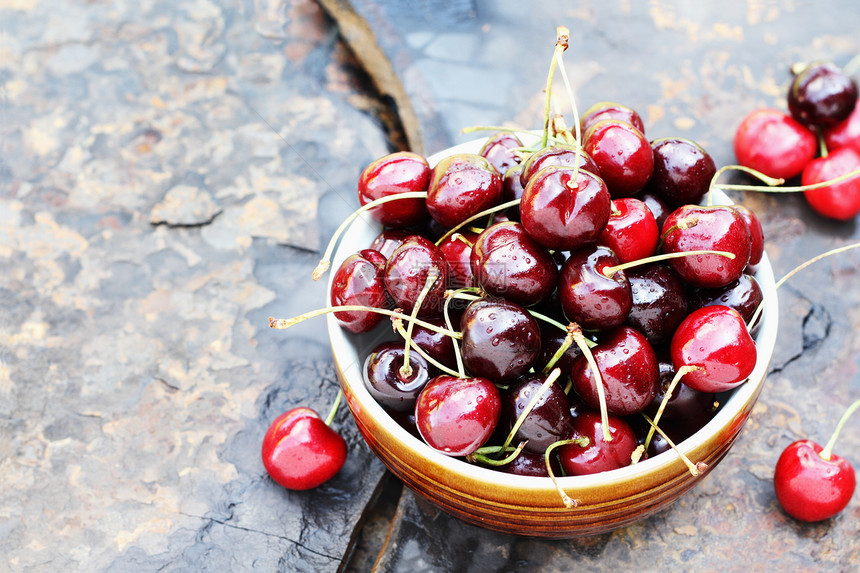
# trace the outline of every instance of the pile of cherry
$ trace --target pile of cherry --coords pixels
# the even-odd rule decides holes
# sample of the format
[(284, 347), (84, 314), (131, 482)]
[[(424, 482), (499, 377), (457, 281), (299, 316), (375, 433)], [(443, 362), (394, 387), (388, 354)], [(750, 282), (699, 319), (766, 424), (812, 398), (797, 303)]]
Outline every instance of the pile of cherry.
[[(392, 153), (370, 164), (359, 177), (358, 192), (362, 205), (383, 201), (368, 212), (385, 227), (372, 245), (351, 255), (335, 271), (330, 292), (332, 308), (356, 307), (334, 313), (342, 327), (357, 334), (376, 328), (384, 315), (364, 308), (398, 309), (394, 324), (401, 338), (378, 345), (365, 360), (364, 373), (367, 390), (399, 422), (439, 452), (514, 473), (548, 476), (554, 467), (569, 476), (617, 469), (661, 452), (692, 434), (712, 418), (723, 393), (744, 382), (756, 365), (756, 348), (747, 326), (763, 297), (753, 272), (763, 253), (763, 228), (754, 214), (743, 206), (700, 206), (717, 171), (711, 156), (695, 142), (678, 137), (647, 141), (640, 116), (627, 106), (603, 102), (592, 107), (581, 119), (582, 147), (576, 146), (571, 132), (555, 132), (555, 140), (532, 151), (513, 133), (496, 132), (477, 154), (460, 153), (445, 158), (431, 168), (425, 158), (409, 152)], [(663, 406), (664, 394), (682, 367), (681, 383)], [(659, 416), (658, 433), (650, 425)]]

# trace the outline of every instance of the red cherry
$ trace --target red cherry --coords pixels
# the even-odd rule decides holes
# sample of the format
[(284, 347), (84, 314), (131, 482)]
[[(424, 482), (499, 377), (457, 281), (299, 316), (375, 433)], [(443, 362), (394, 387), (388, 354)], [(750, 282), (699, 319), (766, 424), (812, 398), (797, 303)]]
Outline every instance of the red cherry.
[(625, 272), (620, 270), (607, 277), (606, 268), (619, 265), (619, 260), (608, 247), (593, 245), (583, 247), (571, 252), (561, 269), (558, 282), (558, 293), (563, 312), (569, 321), (576, 322), (585, 330), (604, 331), (612, 329), (623, 324), (633, 304), (631, 287)]
[(730, 206), (740, 214), (746, 224), (750, 234), (751, 243), (750, 256), (748, 265), (756, 265), (760, 262), (764, 252), (764, 233), (762, 224), (756, 214), (750, 209), (742, 205), (737, 204)]
[(401, 243), (388, 259), (384, 272), (384, 284), (394, 303), (408, 313), (412, 311), (432, 269), (437, 273), (438, 277), (427, 294), (418, 313), (421, 317), (431, 316), (441, 312), (444, 301), (444, 295), (448, 282), (448, 267), (442, 254), (432, 242), (420, 235), (412, 235)]
[(523, 145), (519, 138), (510, 133), (504, 132), (499, 132), (489, 137), (480, 150), (479, 155), (486, 158), (501, 175), (505, 175), (510, 167), (521, 163), (521, 158), (514, 152)]
[[(411, 152), (394, 152), (378, 159), (363, 169), (358, 181), (358, 192), (359, 202), (363, 205), (380, 198), (401, 193), (426, 191), (431, 173), (427, 160), (421, 156)], [(428, 216), (424, 199), (402, 199), (388, 202), (371, 209), (369, 213), (383, 225), (391, 227), (406, 227), (420, 223)]]
[(645, 132), (644, 123), (640, 115), (636, 111), (629, 107), (615, 102), (603, 101), (592, 105), (581, 116), (580, 123), (582, 132), (586, 131), (593, 125), (601, 120), (612, 119), (627, 122), (644, 134)]
[(651, 178), (654, 167), (654, 155), (650, 145), (643, 133), (627, 122), (618, 120), (606, 119), (593, 124), (583, 136), (583, 147), (597, 166), (600, 174), (613, 198), (631, 196), (642, 190)]
[(428, 210), (433, 219), (446, 228), (450, 228), (472, 216), (497, 204), (502, 196), (502, 177), (486, 158), (476, 154), (456, 154), (443, 159), (433, 168), (426, 201)]
[[(331, 306), (350, 305), (358, 305), (379, 308), (388, 307), (388, 298), (383, 281), (383, 268), (380, 263), (385, 264), (384, 258), (379, 252), (367, 249), (358, 254), (354, 254), (346, 258), (334, 274), (330, 292)], [(333, 314), (342, 327), (354, 333), (366, 332), (376, 327), (384, 315), (370, 311), (341, 311)]]
[(643, 202), (634, 198), (619, 198), (612, 201), (612, 210), (606, 227), (602, 233), (599, 242), (611, 249), (622, 263), (632, 262), (653, 255), (659, 239), (659, 230), (653, 214), (649, 207)]
[(586, 475), (625, 467), (631, 464), (631, 456), (637, 446), (636, 436), (630, 425), (622, 418), (609, 415), (608, 423), (611, 441), (605, 441), (600, 414), (593, 412), (585, 411), (573, 419), (574, 436), (588, 437), (588, 445), (566, 444), (559, 447), (558, 452), (561, 466), (568, 475)]
[(463, 456), (473, 453), (487, 441), (493, 433), (499, 421), (501, 410), (501, 397), (496, 385), (484, 378), (461, 378), (445, 375), (440, 375), (430, 380), (419, 395), (415, 407), (415, 417), (418, 430), (424, 440), (429, 446), (442, 453), (452, 456)]
[(788, 179), (799, 175), (803, 169), (816, 155), (818, 148), (814, 133), (799, 123), (786, 113), (773, 109), (757, 109), (748, 114), (737, 128), (734, 139), (734, 151), (740, 165), (757, 170), (771, 177)]
[(299, 407), (286, 412), (274, 420), (265, 434), (262, 444), (262, 460), (265, 468), (274, 481), (287, 489), (296, 490), (304, 490), (316, 487), (333, 477), (343, 467), (347, 454), (347, 444), (341, 436), (327, 425), (323, 419), (311, 408)]
[(594, 175), (600, 175), (597, 166), (588, 154), (572, 145), (557, 144), (545, 147), (532, 154), (522, 165), (522, 169), (520, 173), (520, 184), (525, 187), (532, 176), (544, 168), (551, 165), (569, 167), (578, 167), (585, 170)]
[[(860, 176), (856, 176), (822, 188), (804, 191), (804, 196), (811, 207), (820, 214), (833, 219), (842, 220), (851, 220), (860, 212)], [(860, 153), (849, 147), (844, 147), (835, 150), (824, 157), (820, 157), (810, 162), (804, 170), (801, 181), (804, 186), (828, 181), (847, 174), (860, 168)]]
[(743, 383), (754, 369), (757, 359), (756, 345), (749, 333), (743, 319), (737, 311), (722, 305), (710, 305), (693, 311), (681, 323), (676, 330), (671, 342), (670, 349), (671, 359), (676, 371), (685, 366), (695, 366), (701, 369), (686, 374), (681, 381), (698, 391), (715, 393), (731, 389)]
[(699, 204), (707, 192), (717, 168), (712, 158), (701, 146), (690, 140), (682, 138), (664, 138), (653, 141), (651, 145), (654, 156), (654, 171), (646, 189), (665, 199), (667, 203), (675, 207), (686, 204)]
[(471, 255), (474, 244), (478, 237), (478, 233), (464, 228), (457, 232), (448, 236), (437, 245), (443, 256), (447, 265), (449, 277), (449, 288), (456, 289), (475, 286), (475, 282), (471, 264)]
[(833, 151), (842, 147), (851, 147), (860, 154), (860, 105), (855, 105), (854, 109), (849, 117), (836, 125), (823, 130), (824, 141), (828, 150)]
[(829, 460), (821, 458), (822, 446), (810, 440), (801, 440), (793, 443), (786, 448), (779, 457), (774, 473), (774, 487), (778, 501), (789, 515), (803, 521), (812, 522), (827, 519), (839, 513), (847, 506), (853, 495), (856, 484), (855, 471), (848, 461), (832, 453)]

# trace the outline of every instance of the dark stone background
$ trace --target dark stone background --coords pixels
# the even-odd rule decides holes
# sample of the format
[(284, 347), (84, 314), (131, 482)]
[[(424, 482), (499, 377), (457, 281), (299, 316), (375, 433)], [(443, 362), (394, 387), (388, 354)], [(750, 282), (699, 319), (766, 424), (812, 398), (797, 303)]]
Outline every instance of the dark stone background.
[[(268, 423), (284, 409), (302, 404), (327, 412), (337, 390), (323, 320), (278, 332), (267, 329), (267, 316), (292, 316), (323, 305), (324, 288), (309, 277), (333, 228), (354, 206), (354, 181), (364, 164), (402, 145), (429, 153), (467, 138), (458, 131), (465, 126), (504, 123), (539, 126), (544, 80), (559, 23), (572, 29), (571, 47), (564, 57), (582, 110), (599, 100), (617, 100), (641, 111), (649, 138), (678, 135), (698, 140), (722, 166), (734, 162), (730, 139), (743, 114), (761, 105), (783, 107), (790, 63), (822, 57), (843, 65), (860, 51), (860, 11), (852, 0), (486, 2), (291, 0), (187, 0), (174, 2), (12, 0), (0, 8), (0, 556), (0, 571), (337, 571), (407, 571), (732, 570), (851, 571), (860, 567), (860, 506), (855, 499), (839, 517), (819, 524), (799, 524), (781, 512), (772, 491), (772, 468), (783, 446), (802, 437), (826, 441), (843, 409), (860, 394), (858, 363), (860, 308), (856, 250), (820, 263), (794, 278), (780, 293), (780, 333), (767, 386), (735, 448), (714, 472), (666, 512), (615, 533), (572, 541), (534, 541), (493, 534), (454, 520), (400, 489), (363, 444), (345, 408), (335, 422), (352, 446), (347, 465), (334, 480), (313, 492), (287, 492), (269, 481), (259, 460), (259, 442)], [(798, 196), (734, 193), (761, 217), (777, 277), (817, 253), (860, 239), (855, 222), (836, 223), (817, 217)], [(837, 449), (856, 462), (860, 439), (856, 420), (845, 428)]]

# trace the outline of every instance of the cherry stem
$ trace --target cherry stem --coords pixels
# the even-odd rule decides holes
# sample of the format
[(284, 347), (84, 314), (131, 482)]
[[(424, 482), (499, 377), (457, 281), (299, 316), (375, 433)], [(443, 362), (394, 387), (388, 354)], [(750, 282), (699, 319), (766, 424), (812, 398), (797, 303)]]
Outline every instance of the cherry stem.
[(552, 96), (552, 87), (555, 71), (558, 61), (557, 56), (568, 48), (569, 32), (567, 28), (560, 26), (557, 29), (557, 38), (554, 51), (554, 56), (551, 61), (549, 72), (547, 77), (545, 106), (544, 111), (544, 128), (541, 143), (541, 147), (546, 147), (549, 138), (550, 118), (550, 111)]
[(409, 355), (411, 346), (412, 334), (414, 328), (415, 320), (423, 302), (433, 285), (438, 278), (439, 274), (435, 268), (431, 268), (428, 273), (424, 286), (418, 296), (412, 310), (406, 332), (407, 332), (406, 343), (404, 350), (404, 361), (399, 371), (400, 375), (406, 378), (411, 377), (413, 370), (409, 361)]
[(359, 215), (377, 206), (391, 201), (403, 199), (415, 199), (428, 197), (426, 191), (418, 192), (407, 192), (390, 195), (371, 201), (357, 209), (346, 218), (336, 230), (330, 240), (321, 260), (313, 271), (312, 276), (313, 280), (319, 280), (322, 276), (329, 268), (331, 264), (331, 257), (335, 246), (339, 238)]
[[(516, 448), (500, 446), (486, 446), (479, 449), (475, 452), (466, 456), (466, 460), (470, 462), (477, 461), (488, 465), (497, 466), (501, 466), (510, 463), (516, 459), (526, 445), (527, 441), (522, 441)], [(492, 458), (488, 454), (506, 453), (511, 452), (505, 458), (499, 459)]]
[(860, 168), (840, 176), (826, 181), (813, 184), (798, 186), (780, 186), (763, 188), (758, 186), (725, 184), (719, 186), (722, 190), (763, 192), (774, 193), (787, 193), (802, 192), (827, 187), (832, 185), (854, 177), (860, 175)]
[(465, 236), (459, 233), (455, 233), (451, 235), (452, 240), (460, 241), (461, 242), (468, 246), (470, 249), (473, 248), (473, 243), (468, 240)]
[[(582, 137), (579, 112), (577, 108), (576, 99), (565, 69), (562, 56), (563, 50), (561, 51), (556, 51), (555, 55), (565, 88), (569, 98), (572, 109), (574, 123), (576, 151), (575, 152), (574, 169), (570, 179), (575, 182), (579, 174), (582, 151)], [(566, 28), (560, 27), (559, 30), (564, 29), (564, 44), (566, 50), (569, 39), (569, 32)]]
[(334, 403), (329, 412), (324, 422), (328, 427), (332, 424), (341, 403), (343, 396), (343, 392), (341, 388), (339, 388)]
[(709, 254), (723, 256), (730, 259), (736, 258), (736, 255), (727, 251), (705, 250), (690, 251), (671, 253), (667, 253), (651, 256), (617, 265), (604, 267), (601, 273), (609, 279), (618, 271), (655, 262), (659, 262), (664, 260), (689, 256), (705, 255)]
[(402, 324), (403, 321), (399, 319), (393, 319), (393, 328), (410, 344), (411, 348), (426, 360), (440, 370), (450, 375), (457, 377), (462, 377), (462, 375), (442, 364), (432, 357), (412, 340), (407, 333)]
[(784, 183), (785, 179), (771, 177), (757, 170), (745, 166), (737, 165), (727, 165), (717, 170), (712, 178), (709, 186), (708, 195), (707, 206), (712, 206), (713, 202), (713, 198), (712, 190), (716, 187), (723, 189), (733, 188), (735, 190), (760, 191), (761, 187), (748, 185), (718, 185), (717, 181), (720, 176), (729, 171), (739, 171), (744, 172), (760, 180), (770, 187), (778, 186)]
[[(518, 134), (523, 134), (540, 137), (542, 132), (535, 130), (530, 130), (519, 128), (515, 128), (504, 126), (473, 126), (461, 129), (461, 134), (468, 134), (480, 131), (489, 131), (509, 133), (517, 135)], [(564, 139), (556, 137), (550, 134), (548, 138), (552, 143), (565, 143)], [(532, 146), (526, 146), (519, 149), (525, 152), (531, 152), (533, 148), (537, 148), (536, 144)]]
[(516, 206), (520, 204), (520, 199), (516, 199), (495, 206), (489, 209), (480, 212), (470, 217), (459, 223), (444, 233), (435, 243), (437, 247), (449, 237), (470, 223), (484, 217)]
[(678, 450), (676, 444), (646, 415), (642, 413), (643, 418), (661, 435), (675, 452), (676, 452), (687, 467), (693, 477), (700, 475), (708, 466), (704, 462), (700, 462), (693, 464), (688, 457)]
[(503, 444), (502, 448), (507, 448), (512, 441), (522, 424), (534, 408), (537, 403), (543, 396), (551, 385), (557, 380), (561, 373), (559, 368), (554, 368), (538, 390), (531, 398), (517, 419)]
[(603, 437), (606, 442), (611, 442), (612, 438), (609, 429), (608, 413), (604, 388), (601, 374), (595, 360), (590, 348), (586, 341), (581, 329), (578, 324), (572, 324), (569, 328), (568, 332), (572, 332), (574, 339), (585, 357), (593, 374), (598, 397)]
[[(452, 342), (457, 370), (457, 375), (460, 379), (465, 377), (465, 369), (458, 340), (454, 339)], [(453, 331), (452, 321), (450, 317), (449, 306), (450, 302), (457, 291), (446, 291), (445, 296), (445, 302), (443, 308), (443, 315), (445, 323), (448, 329)]]
[(546, 468), (549, 476), (561, 497), (563, 503), (566, 508), (573, 508), (578, 506), (579, 500), (571, 499), (569, 495), (564, 492), (557, 480), (552, 469), (550, 455), (555, 448), (567, 445), (576, 445), (583, 448), (590, 446), (590, 439), (584, 436), (583, 437), (561, 440), (553, 443), (547, 447), (544, 455)]
[(819, 125), (816, 129), (817, 137), (819, 145), (819, 153), (821, 158), (826, 158), (829, 153), (824, 136), (823, 131)]
[(850, 417), (860, 406), (860, 400), (857, 400), (849, 406), (849, 407), (841, 417), (831, 437), (825, 446), (819, 454), (822, 459), (826, 461), (830, 460), (832, 456), (832, 451), (838, 436), (841, 430)]
[(653, 420), (653, 425), (651, 426), (644, 442), (644, 450), (647, 451), (656, 428), (661, 418), (666, 406), (671, 398), (673, 392), (677, 385), (686, 374), (697, 371), (705, 371), (703, 367), (692, 365), (684, 365), (679, 368), (669, 385), (665, 391), (664, 396)]
[(567, 328), (567, 333), (560, 346), (542, 370), (542, 374), (547, 375), (555, 365), (567, 351), (574, 342), (574, 335), (573, 328), (574, 324), (572, 324)]
[[(790, 271), (778, 281), (775, 283), (774, 292), (792, 277), (809, 266), (827, 257), (854, 249), (860, 247), (860, 242), (856, 242), (848, 245), (830, 250), (820, 254), (810, 259), (799, 265)], [(756, 323), (769, 299), (768, 295), (765, 295), (750, 320), (748, 329), (751, 329)]]
[(282, 330), (289, 328), (297, 324), (318, 316), (333, 312), (348, 311), (364, 311), (373, 312), (409, 321), (413, 321), (420, 326), (437, 333), (457, 339), (462, 338), (462, 333), (449, 329), (444, 329), (420, 319), (414, 319), (410, 316), (398, 311), (394, 311), (386, 309), (363, 306), (364, 305), (339, 305), (341, 306), (328, 307), (305, 313), (289, 319), (277, 319), (269, 316), (269, 327)]

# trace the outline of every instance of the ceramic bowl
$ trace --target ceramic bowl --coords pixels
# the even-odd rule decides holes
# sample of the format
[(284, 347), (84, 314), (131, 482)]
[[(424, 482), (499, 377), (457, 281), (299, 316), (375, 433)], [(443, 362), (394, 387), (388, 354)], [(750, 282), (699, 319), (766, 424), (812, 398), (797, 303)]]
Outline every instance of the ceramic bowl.
[[(520, 476), (498, 472), (438, 453), (396, 423), (370, 395), (363, 381), (362, 368), (365, 356), (381, 341), (380, 331), (355, 336), (340, 328), (331, 313), (327, 317), (334, 360), (342, 389), (358, 428), (372, 450), (390, 470), (410, 488), (448, 513), (470, 523), (495, 531), (522, 536), (568, 538), (602, 533), (626, 526), (662, 510), (700, 482), (726, 456), (742, 429), (762, 389), (777, 335), (778, 308), (772, 269), (766, 254), (755, 275), (768, 300), (756, 338), (758, 361), (748, 381), (734, 389), (714, 418), (695, 434), (677, 445), (691, 461), (707, 463), (707, 469), (697, 477), (693, 476), (677, 454), (671, 450), (628, 467), (593, 475), (560, 477), (558, 481), (566, 493), (578, 501), (578, 506), (566, 509), (550, 478)], [(380, 230), (377, 224), (366, 218), (352, 225), (344, 237), (333, 261), (332, 269), (336, 269), (345, 257), (369, 245)], [(428, 159), (432, 165), (448, 154), (479, 151), (482, 141), (473, 141), (449, 149)], [(717, 193), (717, 203), (731, 203), (724, 194)]]

